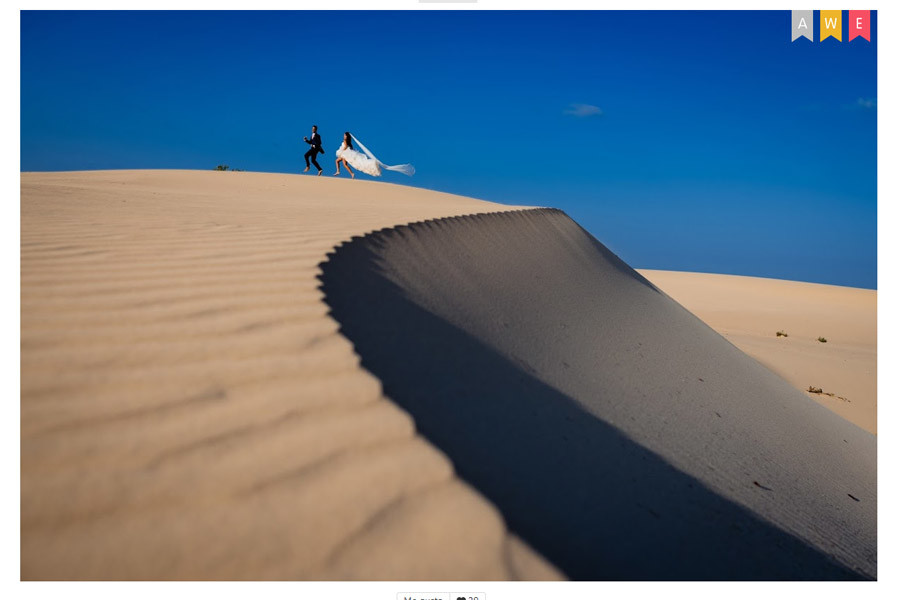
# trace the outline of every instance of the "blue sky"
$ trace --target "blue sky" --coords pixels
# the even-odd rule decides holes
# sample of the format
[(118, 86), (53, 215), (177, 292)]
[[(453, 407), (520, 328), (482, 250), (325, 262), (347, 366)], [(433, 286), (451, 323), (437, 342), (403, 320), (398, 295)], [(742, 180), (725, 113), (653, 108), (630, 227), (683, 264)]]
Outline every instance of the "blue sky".
[(412, 162), (418, 171), (413, 179), (387, 172), (385, 180), (501, 202), (560, 207), (633, 267), (741, 274), (876, 288), (876, 227), (877, 19), (873, 16), (872, 41), (790, 41), (790, 12), (568, 12), (418, 11), (404, 12), (23, 12), (21, 19), (21, 167), (22, 171), (139, 168), (213, 169), (218, 163), (255, 171), (300, 172), (309, 126), (319, 124), (329, 165), (343, 130), (351, 130), (386, 163)]

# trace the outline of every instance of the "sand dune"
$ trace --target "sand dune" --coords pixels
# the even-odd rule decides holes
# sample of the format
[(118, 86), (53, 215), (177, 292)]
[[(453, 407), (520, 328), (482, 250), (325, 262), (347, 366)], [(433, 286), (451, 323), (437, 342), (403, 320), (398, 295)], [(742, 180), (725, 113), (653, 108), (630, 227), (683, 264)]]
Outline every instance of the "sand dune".
[[(745, 352), (782, 376), (813, 399), (868, 431), (876, 434), (877, 308), (877, 292), (873, 290), (740, 276), (646, 270), (639, 271), (652, 282)], [(807, 393), (809, 386), (821, 389), (824, 393)], [(787, 333), (787, 337), (777, 337), (778, 330)], [(818, 337), (825, 337), (827, 343), (818, 342)]]
[(171, 171), (22, 174), (21, 555), (22, 579), (361, 579), (740, 578), (861, 579), (876, 576), (875, 437), (820, 406), (744, 354), (646, 281), (557, 210), (505, 212), (516, 208), (396, 185), (292, 175)]
[(383, 397), (379, 381), (359, 366), (358, 359), (321, 302), (317, 266), (336, 243), (377, 228), (440, 216), (507, 209), (487, 202), (388, 184), (275, 174), (159, 171), (22, 174), (21, 210), (21, 450), (21, 574), (24, 579), (500, 579), (558, 577), (556, 571), (507, 530), (497, 509), (455, 475), (447, 457), (420, 438), (408, 414)]
[(621, 261), (559, 210), (531, 210), (452, 218), (383, 230), (339, 247), (323, 266), (322, 280), (327, 302), (367, 368), (381, 380), (388, 396), (409, 411), (423, 435), (450, 457), (460, 474), (495, 503), (512, 529), (572, 578), (583, 579), (831, 579), (876, 577), (876, 445), (874, 436), (819, 405), (728, 342)]

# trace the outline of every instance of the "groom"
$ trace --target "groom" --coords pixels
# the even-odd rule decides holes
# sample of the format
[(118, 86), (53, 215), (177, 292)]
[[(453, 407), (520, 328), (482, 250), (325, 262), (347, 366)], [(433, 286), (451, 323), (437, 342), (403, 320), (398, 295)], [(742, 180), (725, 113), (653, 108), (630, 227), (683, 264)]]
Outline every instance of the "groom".
[(310, 160), (318, 170), (318, 175), (321, 176), (322, 170), (316, 159), (319, 153), (324, 154), (321, 143), (321, 138), (317, 131), (317, 126), (313, 125), (312, 128), (312, 135), (311, 139), (304, 136), (303, 140), (311, 146), (311, 147), (304, 155), (306, 166), (303, 172), (308, 172), (310, 167)]

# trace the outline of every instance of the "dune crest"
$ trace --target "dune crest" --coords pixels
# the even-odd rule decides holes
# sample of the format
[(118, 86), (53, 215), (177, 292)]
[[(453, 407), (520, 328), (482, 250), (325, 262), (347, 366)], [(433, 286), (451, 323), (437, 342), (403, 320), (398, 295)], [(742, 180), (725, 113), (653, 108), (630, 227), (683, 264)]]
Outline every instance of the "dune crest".
[(364, 367), (380, 378), (386, 394), (411, 414), (421, 434), (450, 457), (461, 476), (498, 506), (512, 530), (575, 579), (829, 579), (876, 578), (876, 438), (819, 405), (743, 353), (618, 258), (559, 210), (540, 209), (439, 219), (381, 230), (340, 246), (322, 266), (322, 289), (343, 334), (354, 344)]
[(102, 171), (21, 174), (21, 578), (26, 579), (345, 579), (450, 580), (558, 578), (558, 572), (507, 529), (497, 509), (455, 475), (448, 458), (419, 436), (409, 415), (383, 396), (380, 382), (359, 366), (358, 357), (327, 314), (316, 276), (325, 254), (341, 241), (387, 226), (446, 215), (505, 210), (503, 205), (392, 184), (279, 174), (181, 171)]

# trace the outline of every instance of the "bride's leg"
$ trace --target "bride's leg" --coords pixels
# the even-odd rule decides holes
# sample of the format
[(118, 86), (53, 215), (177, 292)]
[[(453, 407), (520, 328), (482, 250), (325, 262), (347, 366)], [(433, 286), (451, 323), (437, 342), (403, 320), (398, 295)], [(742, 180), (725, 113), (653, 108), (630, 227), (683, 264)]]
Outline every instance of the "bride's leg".
[(335, 171), (334, 176), (338, 176), (340, 173), (340, 164), (341, 160), (342, 159), (338, 158), (335, 161), (336, 169), (336, 173)]
[(350, 169), (349, 164), (345, 161), (347, 160), (343, 159), (344, 165), (346, 169), (354, 180), (355, 177), (353, 171)]

